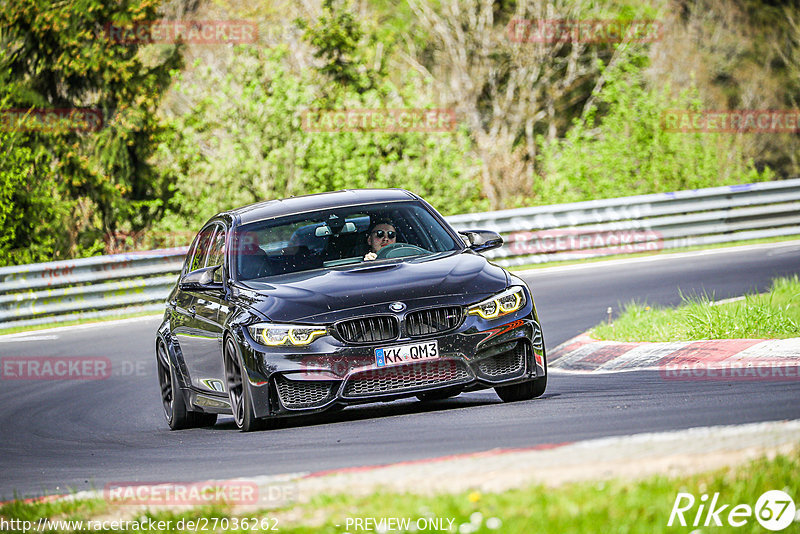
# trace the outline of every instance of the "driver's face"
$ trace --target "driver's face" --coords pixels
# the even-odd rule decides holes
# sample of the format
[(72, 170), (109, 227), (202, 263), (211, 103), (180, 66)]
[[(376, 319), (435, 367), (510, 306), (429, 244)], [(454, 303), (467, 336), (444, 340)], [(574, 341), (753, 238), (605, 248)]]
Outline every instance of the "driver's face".
[(368, 244), (373, 252), (377, 253), (382, 248), (388, 245), (396, 242), (396, 232), (394, 227), (389, 224), (378, 224), (372, 231), (368, 237)]

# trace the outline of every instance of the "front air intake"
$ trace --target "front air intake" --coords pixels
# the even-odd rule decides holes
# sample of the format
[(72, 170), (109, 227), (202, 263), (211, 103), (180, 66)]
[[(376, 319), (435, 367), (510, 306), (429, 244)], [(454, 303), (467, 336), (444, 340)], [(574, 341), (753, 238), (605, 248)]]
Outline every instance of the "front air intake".
[(462, 308), (455, 306), (418, 310), (407, 314), (405, 320), (405, 330), (408, 336), (412, 337), (416, 337), (445, 332), (452, 330), (458, 327), (462, 321), (463, 315)]
[(399, 334), (399, 326), (397, 318), (393, 316), (383, 315), (379, 316), (366, 317), (344, 321), (335, 324), (334, 327), (339, 337), (343, 340), (350, 343), (370, 343), (393, 340), (397, 338)]
[(277, 376), (276, 381), (278, 396), (282, 405), (288, 409), (297, 409), (312, 408), (324, 405), (330, 400), (335, 392), (335, 386), (339, 383), (330, 381), (297, 381), (289, 380), (282, 376)]

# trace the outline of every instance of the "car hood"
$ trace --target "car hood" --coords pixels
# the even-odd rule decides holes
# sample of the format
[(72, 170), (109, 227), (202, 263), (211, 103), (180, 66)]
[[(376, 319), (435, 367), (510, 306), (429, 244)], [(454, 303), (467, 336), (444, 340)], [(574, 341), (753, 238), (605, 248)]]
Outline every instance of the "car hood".
[(507, 288), (508, 280), (505, 270), (490, 263), (480, 255), (468, 252), (440, 257), (424, 257), (392, 262), (364, 263), (351, 268), (324, 269), (243, 282), (245, 287), (240, 293), (241, 299), (274, 322), (308, 321), (315, 322), (335, 321), (352, 313), (354, 308), (361, 308), (399, 301), (411, 306), (412, 301), (426, 301), (428, 305), (434, 305), (438, 297), (450, 303), (455, 301), (472, 302)]

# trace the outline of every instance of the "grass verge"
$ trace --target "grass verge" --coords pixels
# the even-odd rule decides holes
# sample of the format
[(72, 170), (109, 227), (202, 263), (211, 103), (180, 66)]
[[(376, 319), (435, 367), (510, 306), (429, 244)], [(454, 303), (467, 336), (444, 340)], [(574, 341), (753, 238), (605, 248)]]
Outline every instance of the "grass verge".
[[(697, 532), (693, 526), (701, 496), (719, 494), (717, 506), (730, 505), (721, 516), (722, 527), (710, 527), (715, 532), (765, 532), (754, 515), (744, 518), (746, 522), (742, 527), (732, 527), (725, 523), (728, 513), (734, 505), (745, 504), (754, 509), (760, 496), (768, 490), (784, 490), (797, 502), (797, 474), (800, 470), (800, 447), (791, 453), (768, 458), (764, 457), (743, 465), (695, 475), (676, 477), (656, 476), (637, 481), (617, 479), (568, 484), (554, 488), (539, 485), (500, 493), (481, 494), (476, 492), (429, 496), (384, 492), (361, 496), (343, 494), (318, 496), (291, 509), (262, 511), (244, 516), (271, 528), (253, 528), (248, 520), (249, 529), (231, 528), (234, 518), (225, 507), (196, 508), (188, 512), (148, 512), (137, 515), (136, 520), (153, 524), (163, 521), (161, 531), (188, 532), (193, 530), (176, 528), (180, 520), (207, 520), (208, 525), (217, 524), (216, 532), (273, 530), (285, 533), (341, 533), (368, 530), (355, 527), (355, 519), (379, 521), (390, 518), (407, 521), (408, 528), (394, 528), (385, 532), (527, 533), (533, 532), (544, 534), (615, 532), (636, 533), (682, 533)], [(0, 506), (0, 520), (25, 519), (35, 523), (42, 517), (53, 519), (82, 517), (89, 521), (94, 505), (107, 518), (107, 506), (81, 503), (16, 503)], [(696, 499), (695, 506), (683, 514), (688, 526), (667, 525), (679, 492), (691, 493)], [(126, 530), (130, 532), (152, 531), (145, 528)], [(223, 518), (228, 518), (227, 528), (221, 528)], [(796, 531), (797, 521), (785, 531)], [(700, 521), (701, 528), (706, 516), (703, 512)], [(380, 531), (374, 523), (370, 529)]]
[(769, 292), (762, 294), (749, 294), (740, 299), (717, 303), (709, 295), (688, 297), (683, 295), (684, 303), (676, 308), (660, 308), (643, 303), (631, 302), (625, 305), (623, 312), (611, 325), (603, 324), (597, 326), (588, 333), (596, 339), (635, 342), (649, 341), (654, 342), (703, 340), (707, 339), (778, 338), (800, 337), (800, 279), (795, 276), (775, 279)]

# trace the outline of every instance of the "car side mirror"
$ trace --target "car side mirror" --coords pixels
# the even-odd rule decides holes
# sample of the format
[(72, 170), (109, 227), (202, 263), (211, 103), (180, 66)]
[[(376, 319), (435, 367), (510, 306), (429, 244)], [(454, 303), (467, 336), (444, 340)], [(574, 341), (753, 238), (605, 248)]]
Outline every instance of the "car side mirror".
[(458, 232), (467, 238), (470, 244), (469, 248), (476, 252), (481, 252), (497, 248), (502, 246), (504, 242), (502, 237), (498, 233), (487, 230), (473, 230), (469, 231)]
[(204, 291), (207, 290), (222, 289), (224, 285), (220, 282), (215, 282), (213, 278), (216, 271), (222, 267), (218, 265), (199, 269), (189, 272), (180, 279), (179, 285), (179, 289), (184, 290)]

